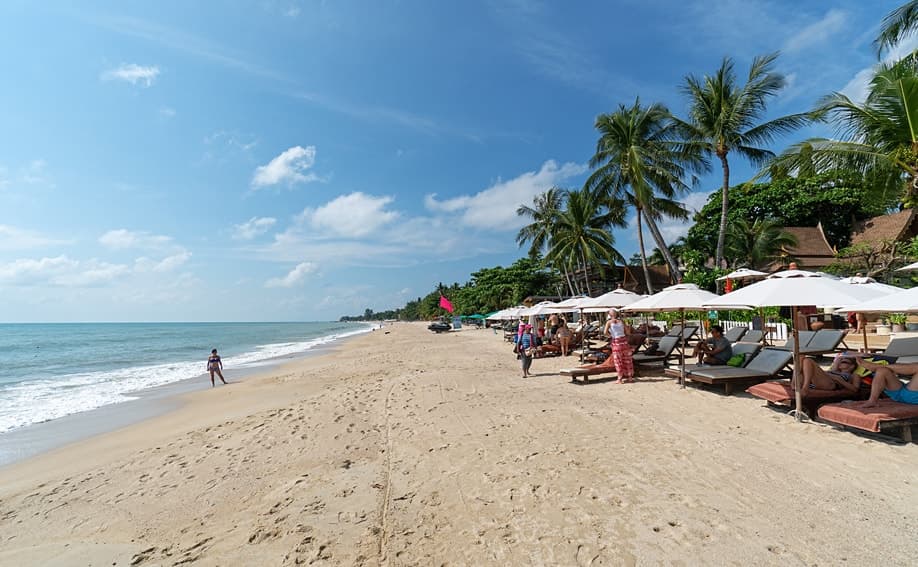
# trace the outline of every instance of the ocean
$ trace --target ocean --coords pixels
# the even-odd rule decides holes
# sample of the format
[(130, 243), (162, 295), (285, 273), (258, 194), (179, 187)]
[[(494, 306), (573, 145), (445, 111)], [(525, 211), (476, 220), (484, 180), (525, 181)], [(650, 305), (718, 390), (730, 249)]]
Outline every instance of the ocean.
[(224, 364), (224, 376), (231, 381), (235, 372), (246, 373), (257, 367), (276, 363), (278, 358), (304, 354), (317, 347), (345, 337), (370, 331), (375, 326), (367, 323), (305, 322), (301, 323), (94, 323), (0, 324), (0, 435), (23, 427), (106, 406), (136, 399), (138, 391), (201, 376), (206, 373), (206, 361), (212, 348), (217, 348)]

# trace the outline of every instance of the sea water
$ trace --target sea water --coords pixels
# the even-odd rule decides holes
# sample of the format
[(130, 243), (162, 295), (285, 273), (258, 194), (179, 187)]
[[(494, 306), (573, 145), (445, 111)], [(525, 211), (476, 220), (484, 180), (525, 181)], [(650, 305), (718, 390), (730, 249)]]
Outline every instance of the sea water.
[(274, 363), (281, 357), (303, 354), (314, 348), (351, 335), (368, 332), (374, 327), (368, 323), (307, 322), (303, 323), (96, 323), (0, 324), (0, 435), (18, 428), (109, 405), (136, 399), (138, 391), (199, 376), (206, 371), (206, 360), (212, 348), (217, 348), (224, 364), (224, 375), (231, 380), (234, 372)]

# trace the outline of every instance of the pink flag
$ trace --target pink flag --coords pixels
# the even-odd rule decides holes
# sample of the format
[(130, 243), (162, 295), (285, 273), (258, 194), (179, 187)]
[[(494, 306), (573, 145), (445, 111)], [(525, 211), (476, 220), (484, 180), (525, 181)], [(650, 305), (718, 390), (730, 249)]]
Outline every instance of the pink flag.
[(451, 303), (448, 299), (441, 295), (440, 297), (439, 306), (444, 309), (453, 314), (454, 309)]

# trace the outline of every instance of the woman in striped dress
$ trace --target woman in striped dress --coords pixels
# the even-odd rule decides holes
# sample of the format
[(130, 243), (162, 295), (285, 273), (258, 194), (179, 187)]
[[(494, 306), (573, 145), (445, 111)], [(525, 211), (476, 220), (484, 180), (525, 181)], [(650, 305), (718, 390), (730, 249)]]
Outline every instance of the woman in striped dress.
[(634, 365), (632, 356), (633, 348), (629, 343), (628, 336), (631, 332), (630, 326), (619, 318), (618, 310), (614, 309), (609, 309), (609, 318), (606, 324), (606, 332), (610, 337), (610, 344), (613, 360), (618, 377), (617, 383), (634, 382), (635, 378)]

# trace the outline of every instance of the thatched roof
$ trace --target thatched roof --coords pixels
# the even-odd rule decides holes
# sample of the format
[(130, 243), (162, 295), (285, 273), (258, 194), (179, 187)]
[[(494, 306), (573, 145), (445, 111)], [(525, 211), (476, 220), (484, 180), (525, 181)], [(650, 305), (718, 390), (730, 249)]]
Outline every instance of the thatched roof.
[(896, 213), (874, 217), (863, 221), (859, 221), (853, 226), (851, 241), (852, 246), (862, 244), (875, 245), (887, 242), (907, 240), (918, 234), (918, 224), (914, 209), (906, 209)]
[(820, 223), (815, 227), (785, 227), (784, 230), (795, 237), (797, 241), (797, 245), (784, 248), (783, 259), (772, 262), (767, 268), (772, 271), (784, 269), (791, 260), (796, 261), (800, 268), (806, 270), (817, 270), (825, 267), (835, 262), (836, 250), (828, 243)]

